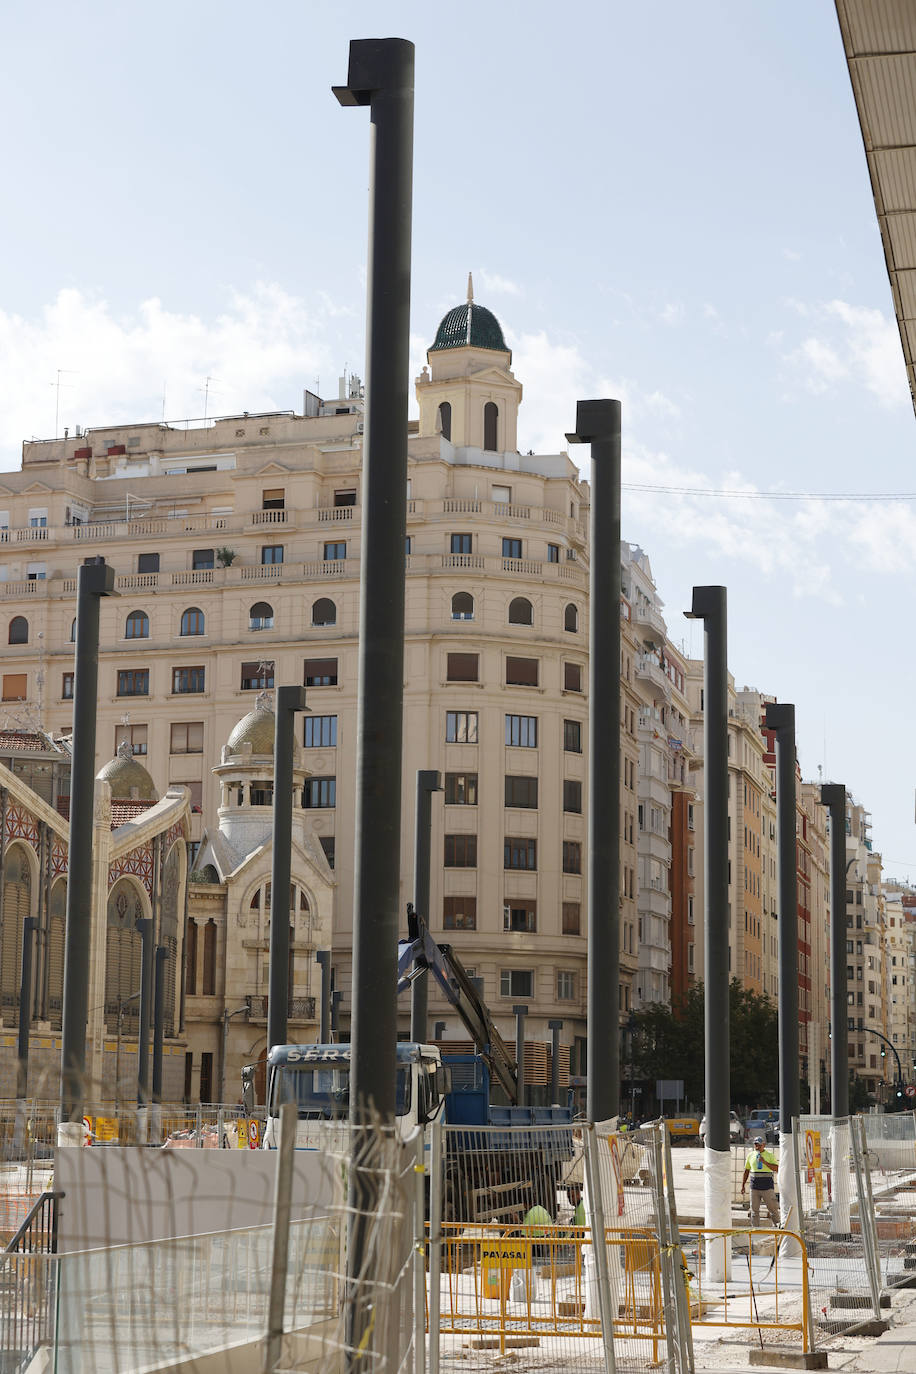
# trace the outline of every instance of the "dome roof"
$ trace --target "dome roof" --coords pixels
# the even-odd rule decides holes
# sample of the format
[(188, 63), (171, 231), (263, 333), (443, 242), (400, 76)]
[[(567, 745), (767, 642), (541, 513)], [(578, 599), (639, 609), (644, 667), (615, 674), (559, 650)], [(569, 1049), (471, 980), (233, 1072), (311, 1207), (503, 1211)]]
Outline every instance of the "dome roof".
[(123, 740), (118, 749), (116, 757), (103, 766), (97, 776), (109, 784), (113, 801), (125, 801), (132, 798), (132, 793), (136, 790), (138, 800), (153, 802), (159, 801), (158, 794), (151, 776), (144, 766), (133, 756), (130, 744)]
[(275, 735), (275, 715), (270, 705), (266, 702), (257, 704), (255, 708), (239, 721), (233, 729), (227, 742), (226, 750), (229, 755), (241, 754), (246, 743), (250, 743), (252, 755), (273, 756)]
[(450, 310), (440, 323), (430, 352), (466, 346), (509, 353), (500, 323), (490, 310), (475, 303), (473, 299), (473, 286), (469, 275), (468, 296), (467, 302)]

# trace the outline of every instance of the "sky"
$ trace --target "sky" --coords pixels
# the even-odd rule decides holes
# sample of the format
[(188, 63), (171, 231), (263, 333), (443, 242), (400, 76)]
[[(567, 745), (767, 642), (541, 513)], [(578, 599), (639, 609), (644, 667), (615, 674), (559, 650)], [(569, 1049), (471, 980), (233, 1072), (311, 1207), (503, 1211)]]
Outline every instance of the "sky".
[(647, 550), (673, 640), (699, 657), (702, 628), (682, 618), (695, 584), (727, 585), (730, 665), (736, 681), (795, 703), (802, 774), (843, 782), (870, 811), (888, 877), (916, 879), (913, 754), (903, 683), (915, 675), (916, 639), (903, 622), (916, 583), (916, 430), (853, 99), (833, 5), (827, 0), (699, 0), (578, 0), (563, 8), (537, 0), (453, 5), (278, 0), (256, 8), (231, 1), (131, 6), (98, 0), (79, 8), (52, 0), (42, 6), (6, 6), (0, 56), (5, 212), (0, 221), (0, 471), (19, 468), (22, 440), (84, 426), (300, 407), (304, 387), (332, 396), (345, 369), (364, 374), (369, 128), (366, 110), (340, 108), (329, 88), (345, 82), (351, 38), (397, 36), (416, 43), (411, 362), (416, 376), (444, 312), (464, 300), (470, 270), (477, 300), (499, 316), (523, 390), (519, 448), (559, 452), (581, 397), (616, 396), (623, 403), (623, 536)]

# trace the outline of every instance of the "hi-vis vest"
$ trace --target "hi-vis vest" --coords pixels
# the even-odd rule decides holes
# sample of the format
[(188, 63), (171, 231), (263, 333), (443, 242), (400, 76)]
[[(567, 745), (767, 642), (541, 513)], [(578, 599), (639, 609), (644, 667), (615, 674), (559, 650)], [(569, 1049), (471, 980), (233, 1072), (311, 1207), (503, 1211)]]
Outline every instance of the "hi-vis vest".
[(759, 1152), (755, 1149), (749, 1155), (746, 1162), (746, 1168), (752, 1173), (771, 1175), (771, 1166), (775, 1167), (777, 1163), (774, 1157), (766, 1150)]

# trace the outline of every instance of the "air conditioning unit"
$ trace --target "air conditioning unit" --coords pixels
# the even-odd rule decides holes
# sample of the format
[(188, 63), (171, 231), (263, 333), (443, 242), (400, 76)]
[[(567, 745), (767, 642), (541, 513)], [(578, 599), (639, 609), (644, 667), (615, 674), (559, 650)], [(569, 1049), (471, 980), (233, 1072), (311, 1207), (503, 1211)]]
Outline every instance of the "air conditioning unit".
[(359, 421), (356, 425), (356, 433), (360, 434), (364, 433), (364, 421)]

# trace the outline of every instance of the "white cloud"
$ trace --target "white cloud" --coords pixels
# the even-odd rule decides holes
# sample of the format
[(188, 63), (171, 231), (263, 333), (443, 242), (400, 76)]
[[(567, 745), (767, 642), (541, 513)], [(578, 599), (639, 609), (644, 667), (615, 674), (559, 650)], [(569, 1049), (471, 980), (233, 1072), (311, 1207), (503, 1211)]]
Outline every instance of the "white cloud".
[(785, 246), (783, 250), (783, 256), (789, 261), (800, 261), (803, 255), (798, 251)]
[(480, 273), (480, 284), (486, 293), (503, 294), (515, 296), (520, 296), (522, 292), (518, 284), (510, 279), (498, 274), (489, 272), (484, 268)]
[(659, 313), (660, 320), (666, 325), (673, 326), (681, 324), (685, 317), (685, 310), (683, 304), (676, 302), (668, 302)]
[(76, 289), (63, 289), (35, 321), (0, 311), (0, 373), (4, 380), (5, 401), (0, 414), (0, 468), (9, 469), (19, 466), (21, 440), (28, 436), (51, 437), (54, 432), (57, 372), (60, 368), (59, 428), (157, 419), (162, 417), (164, 392), (166, 419), (182, 419), (203, 414), (205, 378), (209, 377), (208, 414), (300, 407), (302, 386), (313, 386), (318, 373), (335, 382), (347, 346), (339, 341), (338, 328), (345, 327), (358, 339), (350, 311), (323, 298), (313, 307), (274, 284), (263, 283), (246, 293), (230, 292), (225, 309), (215, 320), (169, 311), (158, 298), (141, 302), (131, 314), (116, 318), (106, 302)]
[(814, 324), (814, 330), (783, 357), (799, 383), (807, 390), (817, 394), (831, 391), (840, 383), (857, 385), (872, 393), (882, 405), (889, 408), (910, 403), (904, 363), (896, 321), (876, 309), (856, 306), (836, 298), (826, 303), (808, 306), (796, 301), (787, 301), (788, 308)]

